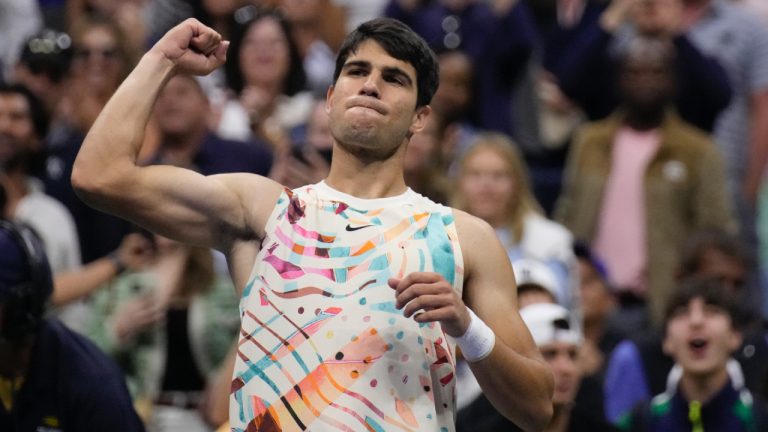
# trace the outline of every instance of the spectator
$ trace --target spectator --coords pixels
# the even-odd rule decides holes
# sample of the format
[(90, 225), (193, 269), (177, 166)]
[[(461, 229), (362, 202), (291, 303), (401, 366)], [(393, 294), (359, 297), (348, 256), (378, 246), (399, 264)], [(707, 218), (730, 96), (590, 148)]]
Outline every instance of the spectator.
[(257, 138), (247, 142), (223, 139), (210, 130), (209, 126), (211, 115), (208, 100), (197, 78), (186, 75), (180, 75), (172, 78), (159, 95), (153, 115), (159, 134), (159, 146), (155, 155), (151, 158), (152, 162), (192, 167), (203, 175), (208, 175), (235, 172), (246, 172), (267, 175), (271, 169), (272, 156), (266, 143)]
[(217, 273), (214, 268), (214, 260), (210, 250), (183, 245), (158, 236), (153, 236), (157, 251), (155, 259), (139, 271), (127, 272), (95, 294), (93, 301), (93, 314), (88, 333), (100, 347), (114, 358), (123, 369), (136, 404), (147, 421), (150, 430), (167, 432), (176, 431), (194, 432), (210, 430), (206, 416), (209, 380), (215, 376), (227, 353), (234, 343), (238, 327), (237, 298), (229, 275)]
[(132, 237), (125, 240), (114, 254), (96, 261), (85, 267), (81, 267), (79, 245), (75, 224), (68, 210), (60, 203), (43, 192), (41, 182), (30, 175), (30, 165), (42, 151), (40, 147), (46, 128), (44, 108), (31, 92), (21, 85), (0, 85), (0, 169), (0, 182), (6, 195), (5, 204), (0, 207), (0, 217), (28, 224), (41, 236), (54, 276), (55, 288), (51, 298), (59, 318), (72, 329), (83, 330), (85, 325), (87, 309), (81, 299), (128, 266), (139, 265), (145, 258), (145, 247), (140, 240)]
[(621, 102), (616, 80), (621, 53), (626, 47), (629, 33), (633, 30), (640, 36), (670, 40), (674, 44), (676, 56), (669, 66), (677, 81), (676, 91), (671, 100), (683, 120), (706, 131), (712, 131), (719, 114), (727, 107), (731, 96), (731, 83), (726, 71), (710, 53), (691, 40), (692, 35), (684, 33), (682, 21), (682, 0), (613, 0), (600, 16), (578, 35), (553, 71), (564, 93), (581, 106), (590, 120), (599, 120), (611, 114)]
[(736, 324), (737, 318), (733, 303), (724, 287), (716, 281), (695, 281), (682, 285), (670, 301), (665, 314), (665, 334), (663, 344), (664, 351), (674, 359), (676, 366), (672, 373), (667, 390), (634, 410), (620, 422), (622, 429), (630, 431), (670, 431), (711, 430), (716, 431), (765, 430), (767, 412), (762, 400), (747, 389), (738, 364), (731, 357), (741, 345), (742, 335)]
[(437, 52), (460, 49), (470, 57), (475, 67), (474, 93), (476, 97), (472, 109), (474, 123), (477, 127), (504, 132), (514, 136), (514, 130), (511, 94), (515, 84), (522, 75), (532, 51), (536, 36), (535, 27), (527, 7), (523, 2), (496, 0), (489, 2), (465, 0), (456, 1), (444, 0), (421, 2), (410, 0), (391, 0), (383, 15), (403, 21), (430, 43)]
[[(88, 263), (104, 257), (118, 248), (124, 236), (132, 231), (133, 227), (125, 221), (95, 210), (82, 203), (75, 195), (70, 182), (71, 169), (86, 132), (128, 71), (134, 61), (118, 27), (102, 18), (85, 17), (71, 29), (74, 53), (65, 95), (59, 105), (59, 110), (62, 126), (47, 139), (48, 157), (46, 162), (45, 191), (65, 205), (75, 219), (83, 262)], [(154, 134), (150, 133), (146, 143), (154, 140)]]
[(717, 59), (723, 66), (727, 73), (733, 89), (733, 96), (729, 105), (718, 119), (714, 132), (715, 140), (726, 160), (728, 186), (743, 234), (751, 247), (755, 247), (754, 207), (759, 186), (762, 180), (768, 158), (768, 110), (768, 32), (764, 23), (754, 16), (726, 1), (700, 0), (684, 0), (683, 22), (691, 41), (705, 53)]
[(522, 309), (531, 304), (544, 303), (558, 304), (558, 292), (559, 288), (556, 274), (542, 262), (532, 259), (523, 258), (512, 262), (517, 287), (518, 299), (518, 307)]
[(68, 26), (72, 28), (85, 17), (91, 16), (106, 20), (115, 24), (125, 36), (125, 43), (134, 56), (141, 54), (148, 46), (148, 28), (146, 16), (146, 9), (150, 2), (143, 0), (68, 0), (66, 6)]
[(606, 1), (600, 0), (555, 0), (543, 1), (527, 0), (539, 32), (541, 41), (541, 65), (550, 73), (555, 74), (559, 72), (558, 67), (563, 57), (567, 55), (572, 43), (581, 33), (595, 24), (606, 7)]
[[(554, 414), (545, 431), (580, 431), (601, 432), (614, 430), (611, 426), (606, 424), (599, 413), (585, 411), (579, 406), (577, 395), (582, 377), (577, 361), (582, 338), (566, 308), (552, 303), (537, 303), (521, 308), (520, 312), (540, 351), (552, 370), (555, 381), (555, 391), (553, 396)], [(457, 420), (457, 431), (487, 432), (506, 431), (517, 431), (522, 430), (501, 416), (485, 397), (481, 397), (466, 408), (460, 411)]]
[(622, 102), (622, 107), (606, 120), (586, 125), (580, 132), (569, 157), (564, 190), (555, 215), (578, 239), (591, 243), (594, 252), (605, 262), (611, 282), (623, 297), (623, 308), (641, 314), (649, 312), (653, 323), (660, 324), (665, 302), (672, 289), (681, 246), (692, 230), (705, 227), (732, 228), (724, 181), (723, 161), (716, 148), (706, 135), (684, 123), (670, 110), (675, 84), (672, 65), (674, 60), (674, 48), (662, 39), (637, 38), (622, 56), (618, 78)]
[(105, 18), (85, 16), (71, 26), (71, 34), (73, 42), (73, 55), (68, 86), (69, 91), (63, 109), (67, 110), (68, 118), (72, 125), (80, 131), (87, 131), (107, 101), (135, 62), (137, 53), (128, 46), (124, 32), (112, 22)]
[(293, 135), (295, 141), (292, 145), (290, 152), (286, 151), (278, 152), (275, 156), (275, 164), (269, 177), (288, 187), (297, 187), (318, 182), (329, 173), (332, 153), (333, 142), (329, 125), (329, 118), (325, 108), (325, 100), (316, 100), (307, 123), (294, 129)]
[(580, 364), (586, 376), (596, 374), (601, 380), (604, 370), (605, 360), (619, 342), (626, 337), (631, 329), (637, 328), (637, 324), (626, 324), (627, 318), (620, 314), (616, 297), (608, 282), (609, 277), (602, 261), (583, 243), (577, 243), (574, 247), (575, 254), (578, 260), (580, 284), (579, 296), (583, 321), (584, 340), (580, 352)]
[(504, 135), (496, 133), (483, 133), (478, 136), (459, 164), (458, 175), (452, 200), (455, 207), (483, 219), (495, 228), (497, 235), (505, 247), (511, 262), (521, 258), (533, 258), (545, 262), (556, 272), (558, 280), (558, 303), (570, 308), (574, 303), (573, 291), (577, 286), (578, 277), (575, 258), (573, 254), (571, 233), (561, 225), (549, 220), (544, 216), (531, 192), (526, 168), (512, 141)]
[(255, 135), (264, 139), (276, 149), (285, 150), (289, 144), (288, 133), (290, 129), (306, 122), (312, 107), (313, 98), (311, 92), (306, 91), (306, 76), (298, 49), (291, 36), (291, 27), (278, 11), (247, 6), (237, 11), (234, 16), (237, 24), (234, 28), (227, 60), (224, 66), (226, 81), (232, 95), (224, 107), (218, 127), (218, 133), (225, 138), (245, 140)]
[(275, 2), (290, 24), (292, 32), (292, 37), (296, 44), (307, 76), (307, 87), (316, 95), (325, 95), (328, 88), (333, 82), (333, 73), (335, 65), (335, 56), (345, 35), (345, 18), (344, 11), (330, 0), (277, 0)]
[(451, 177), (455, 175), (456, 164), (463, 154), (470, 146), (477, 132), (471, 121), (471, 113), (474, 96), (474, 68), (471, 60), (467, 54), (460, 50), (451, 50), (438, 55), (440, 78), (440, 85), (437, 90), (431, 104), (436, 119), (434, 125), (436, 126), (435, 135), (439, 138), (441, 151), (440, 161)]
[[(41, 235), (54, 273), (70, 270), (75, 270), (81, 266), (78, 236), (72, 216), (62, 204), (44, 193), (42, 183), (31, 175), (31, 167), (43, 152), (42, 143), (47, 131), (48, 123), (43, 105), (29, 90), (20, 85), (0, 85), (0, 183), (6, 192), (6, 203), (0, 212), (0, 217), (28, 224)], [(62, 317), (67, 324), (79, 328), (77, 315), (83, 313), (82, 308), (68, 309)]]
[[(768, 343), (765, 338), (764, 327), (756, 310), (759, 306), (753, 300), (752, 291), (746, 282), (755, 265), (738, 237), (718, 230), (706, 229), (693, 233), (682, 249), (681, 266), (677, 274), (680, 281), (692, 278), (717, 281), (723, 285), (738, 307), (735, 324), (744, 331), (744, 345), (735, 355), (745, 375), (747, 385), (753, 393), (762, 391), (761, 384), (768, 375)], [(608, 361), (605, 384), (606, 412), (611, 422), (616, 422), (637, 403), (649, 399), (652, 395), (664, 391), (669, 373), (673, 366), (673, 359), (662, 351), (662, 333), (655, 330), (643, 332), (621, 342), (612, 353)]]
[(56, 109), (65, 92), (65, 80), (68, 75), (72, 56), (72, 38), (67, 34), (50, 29), (46, 29), (29, 38), (23, 48), (18, 63), (14, 66), (13, 81), (22, 84), (28, 88), (43, 102), (49, 115), (51, 122), (55, 122)]
[(71, 216), (64, 206), (44, 193), (40, 182), (30, 176), (30, 167), (43, 151), (43, 140), (46, 134), (48, 125), (47, 117), (42, 103), (23, 85), (0, 85), (0, 182), (3, 186), (7, 195), (7, 202), (0, 216), (29, 224), (42, 235), (54, 272), (75, 268), (80, 265), (78, 241), (74, 223)]
[(41, 242), (29, 228), (7, 222), (0, 222), (0, 401), (0, 430), (11, 431), (54, 430), (69, 432), (117, 430), (124, 431), (144, 431), (143, 426), (133, 407), (122, 375), (115, 364), (84, 337), (70, 330), (55, 319), (43, 317), (46, 302), (53, 289), (51, 273)]
[[(517, 288), (517, 304), (519, 310), (531, 305), (542, 303), (557, 304), (558, 289), (556, 275), (546, 264), (534, 259), (523, 258), (512, 262)], [(485, 409), (488, 402), (482, 395), (482, 389), (472, 373), (466, 360), (464, 360), (459, 349), (457, 357), (457, 407), (460, 413), (468, 406), (479, 406)], [(459, 414), (470, 419), (476, 414), (475, 408), (469, 408), (470, 415)], [(491, 408), (485, 415), (495, 417), (495, 410)], [(573, 325), (577, 325), (576, 319)]]

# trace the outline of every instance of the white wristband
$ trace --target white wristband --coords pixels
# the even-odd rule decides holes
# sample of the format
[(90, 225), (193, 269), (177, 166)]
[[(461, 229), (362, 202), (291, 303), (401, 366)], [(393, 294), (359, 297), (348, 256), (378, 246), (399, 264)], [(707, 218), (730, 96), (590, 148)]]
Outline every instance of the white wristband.
[(470, 315), (470, 323), (466, 331), (462, 336), (454, 338), (461, 351), (464, 358), (469, 362), (476, 362), (482, 360), (490, 354), (495, 344), (495, 335), (492, 329), (485, 324), (469, 307), (467, 309)]

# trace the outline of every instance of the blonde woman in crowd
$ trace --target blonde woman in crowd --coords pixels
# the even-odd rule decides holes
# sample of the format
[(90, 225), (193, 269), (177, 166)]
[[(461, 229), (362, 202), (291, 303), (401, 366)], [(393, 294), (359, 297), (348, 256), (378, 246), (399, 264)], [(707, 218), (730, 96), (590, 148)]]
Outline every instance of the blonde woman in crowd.
[(458, 175), (452, 201), (453, 206), (483, 219), (495, 228), (497, 235), (506, 249), (511, 262), (523, 258), (532, 258), (545, 262), (558, 276), (557, 302), (572, 309), (577, 303), (574, 294), (578, 279), (576, 261), (572, 249), (572, 235), (567, 229), (545, 217), (530, 188), (527, 168), (513, 141), (502, 133), (485, 132), (478, 134), (474, 142), (459, 163)]

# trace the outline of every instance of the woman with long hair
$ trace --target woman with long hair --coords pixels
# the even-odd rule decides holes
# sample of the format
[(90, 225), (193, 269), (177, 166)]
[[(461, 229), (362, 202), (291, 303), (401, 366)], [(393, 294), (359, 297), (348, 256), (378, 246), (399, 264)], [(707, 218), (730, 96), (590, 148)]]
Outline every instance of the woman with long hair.
[(477, 135), (473, 143), (460, 160), (452, 198), (452, 206), (485, 220), (495, 229), (512, 262), (522, 258), (532, 258), (546, 263), (558, 276), (558, 303), (573, 310), (577, 305), (575, 293), (578, 286), (577, 266), (572, 247), (573, 238), (570, 232), (561, 225), (546, 218), (531, 189), (527, 167), (513, 141), (502, 133), (482, 132)]
[(224, 66), (226, 81), (230, 94), (223, 108), (217, 132), (225, 138), (247, 140), (255, 136), (264, 139), (276, 149), (284, 149), (289, 142), (288, 136), (291, 129), (306, 122), (310, 114), (314, 100), (311, 92), (307, 91), (307, 80), (298, 49), (292, 38), (290, 25), (277, 10), (247, 6), (236, 11), (233, 16), (235, 21), (227, 61)]

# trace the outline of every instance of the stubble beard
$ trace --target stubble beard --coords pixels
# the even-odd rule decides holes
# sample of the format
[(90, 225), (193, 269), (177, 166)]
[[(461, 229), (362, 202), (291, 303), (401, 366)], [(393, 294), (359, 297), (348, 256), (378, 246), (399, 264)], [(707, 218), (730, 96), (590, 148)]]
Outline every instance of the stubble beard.
[(331, 127), (332, 134), (335, 140), (342, 149), (355, 157), (365, 164), (383, 161), (392, 157), (398, 150), (405, 136), (399, 137), (395, 144), (389, 144), (392, 142), (386, 137), (380, 136), (377, 126), (369, 126), (352, 125), (339, 129)]

